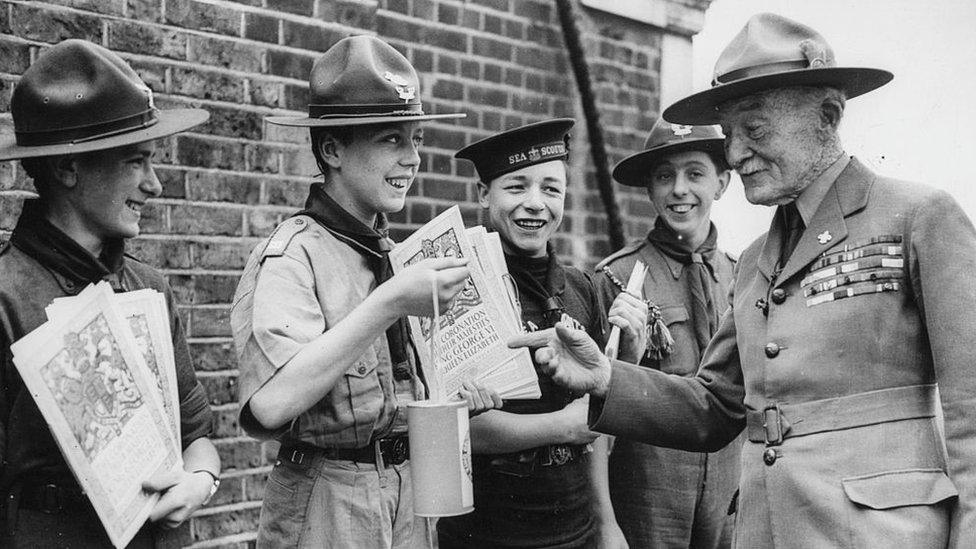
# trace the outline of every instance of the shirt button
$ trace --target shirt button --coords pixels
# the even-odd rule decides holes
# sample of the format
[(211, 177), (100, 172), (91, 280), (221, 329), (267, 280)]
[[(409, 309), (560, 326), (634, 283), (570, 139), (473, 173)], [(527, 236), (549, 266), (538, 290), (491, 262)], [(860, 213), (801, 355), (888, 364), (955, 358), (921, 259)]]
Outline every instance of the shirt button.
[(773, 342), (769, 342), (765, 347), (765, 353), (768, 358), (775, 358), (779, 354), (780, 350), (780, 346)]
[(786, 291), (781, 288), (776, 288), (772, 293), (771, 298), (773, 302), (778, 305), (783, 303), (786, 299), (787, 295), (786, 296)]
[(763, 453), (763, 462), (768, 466), (773, 465), (777, 459), (776, 451), (772, 448), (767, 448)]
[(295, 219), (295, 224), (300, 226), (301, 225), (302, 225), (306, 222), (302, 219), (298, 218)]
[(367, 369), (365, 366), (359, 366), (357, 370), (360, 375), (361, 373), (361, 375), (366, 373)]

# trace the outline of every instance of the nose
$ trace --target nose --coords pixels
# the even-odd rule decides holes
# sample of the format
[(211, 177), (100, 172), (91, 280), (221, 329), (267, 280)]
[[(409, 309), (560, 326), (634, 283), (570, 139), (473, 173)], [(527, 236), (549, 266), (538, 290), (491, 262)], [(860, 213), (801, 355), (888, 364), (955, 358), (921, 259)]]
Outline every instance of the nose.
[(672, 190), (672, 194), (678, 197), (683, 197), (689, 193), (689, 181), (683, 171), (679, 171), (675, 178)]
[(522, 205), (526, 209), (533, 212), (541, 211), (544, 207), (544, 204), (542, 198), (542, 190), (533, 184), (526, 192)]
[(401, 165), (411, 167), (419, 167), (421, 160), (419, 153), (419, 145), (411, 139), (404, 140), (404, 146), (400, 149), (403, 153), (400, 160)]
[(140, 189), (152, 197), (157, 197), (161, 195), (162, 191), (162, 186), (152, 166), (149, 166), (140, 184)]
[(724, 146), (727, 161), (733, 168), (737, 169), (751, 156), (752, 152), (746, 143), (745, 139), (742, 138), (736, 130), (725, 137)]

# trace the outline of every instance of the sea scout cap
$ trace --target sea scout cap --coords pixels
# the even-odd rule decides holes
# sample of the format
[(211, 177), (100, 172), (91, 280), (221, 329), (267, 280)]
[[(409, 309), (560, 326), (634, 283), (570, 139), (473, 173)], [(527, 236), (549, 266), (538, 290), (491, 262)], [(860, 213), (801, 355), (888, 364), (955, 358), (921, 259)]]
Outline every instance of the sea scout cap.
[(270, 123), (288, 126), (329, 127), (465, 117), (465, 113), (439, 114), (425, 114), (422, 108), (418, 75), (407, 59), (394, 48), (376, 37), (365, 35), (359, 35), (341, 39), (317, 59), (312, 68), (309, 79), (310, 89), (310, 103), (308, 107), (308, 117), (291, 117), (275, 116), (265, 118)]
[(174, 109), (161, 111), (155, 107), (152, 92), (132, 69), (116, 54), (98, 45), (82, 40), (70, 39), (51, 47), (32, 65), (26, 70), (14, 90), (10, 101), (15, 134), (0, 136), (0, 160), (80, 153), (107, 149), (149, 141), (185, 130), (205, 121), (210, 114), (200, 109)]
[(617, 182), (630, 186), (644, 187), (649, 179), (650, 170), (665, 156), (679, 152), (690, 151), (699, 151), (716, 154), (724, 159), (724, 139), (714, 126), (693, 126), (671, 123), (659, 118), (652, 128), (644, 146), (645, 150), (627, 157), (615, 166), (612, 173), (613, 177)]
[(535, 123), (512, 129), (478, 141), (458, 151), (454, 157), (472, 161), (481, 180), (487, 183), (504, 174), (532, 165), (550, 161), (568, 158), (568, 132), (575, 122), (568, 118), (560, 118)]
[(765, 13), (753, 16), (721, 54), (715, 66), (711, 88), (694, 94), (675, 103), (664, 111), (663, 117), (669, 121), (685, 124), (705, 125), (718, 123), (717, 107), (725, 101), (770, 89), (789, 86), (829, 86), (842, 90), (849, 99), (868, 92), (889, 82), (893, 77), (892, 73), (881, 69), (867, 68), (837, 67), (832, 49), (822, 36), (810, 27), (775, 14)]

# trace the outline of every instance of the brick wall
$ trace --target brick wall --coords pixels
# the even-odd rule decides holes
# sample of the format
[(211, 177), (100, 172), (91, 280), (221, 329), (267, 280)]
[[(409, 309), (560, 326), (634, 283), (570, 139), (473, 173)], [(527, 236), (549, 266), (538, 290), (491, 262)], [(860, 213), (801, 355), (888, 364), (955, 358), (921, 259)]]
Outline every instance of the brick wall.
[[(566, 218), (558, 238), (558, 249), (579, 266), (589, 266), (610, 252), (605, 214), (595, 186), (577, 90), (552, 1), (527, 0), (60, 0), (36, 2), (0, 1), (0, 129), (11, 132), (10, 94), (19, 76), (45, 46), (65, 38), (86, 38), (114, 50), (132, 65), (154, 91), (160, 107), (198, 106), (212, 112), (208, 124), (162, 141), (156, 157), (164, 194), (143, 210), (143, 233), (130, 247), (134, 254), (165, 272), (177, 293), (198, 371), (216, 412), (215, 437), (225, 470), (221, 491), (192, 521), (191, 534), (196, 547), (234, 547), (251, 545), (265, 480), (276, 449), (245, 437), (236, 420), (236, 370), (228, 324), (229, 304), (248, 251), (282, 219), (300, 207), (315, 166), (308, 148), (306, 132), (265, 124), (265, 115), (303, 112), (307, 101), (307, 76), (314, 58), (341, 37), (365, 32), (378, 34), (406, 55), (421, 74), (424, 105), (430, 112), (467, 112), (466, 120), (428, 123), (422, 172), (403, 211), (390, 217), (399, 239), (449, 206), (459, 203), (468, 223), (484, 222), (476, 202), (472, 167), (451, 157), (457, 148), (502, 129), (555, 116), (570, 116), (580, 120), (574, 140)], [(610, 152), (614, 161), (639, 149), (658, 111), (661, 38), (665, 32), (688, 37), (699, 29), (708, 0), (647, 0), (663, 18), (657, 27), (577, 6), (585, 48)], [(32, 187), (17, 163), (0, 163), (0, 238), (7, 235)], [(650, 209), (642, 193), (616, 188), (629, 237), (643, 236), (649, 226)]]

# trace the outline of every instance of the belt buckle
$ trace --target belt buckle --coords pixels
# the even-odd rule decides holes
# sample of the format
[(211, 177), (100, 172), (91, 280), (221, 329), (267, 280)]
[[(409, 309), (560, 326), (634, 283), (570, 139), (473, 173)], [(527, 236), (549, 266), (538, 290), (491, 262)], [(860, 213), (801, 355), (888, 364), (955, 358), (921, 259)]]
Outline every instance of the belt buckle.
[[(380, 439), (376, 441), (377, 457), (382, 467), (394, 465), (400, 465), (406, 461), (408, 453), (408, 446), (405, 437), (397, 437), (392, 439)], [(386, 443), (384, 448), (384, 441)]]
[(561, 466), (572, 460), (572, 452), (569, 446), (561, 444), (557, 445), (549, 445), (547, 448), (546, 462), (542, 465)]
[(784, 430), (782, 419), (782, 414), (778, 403), (774, 403), (766, 406), (763, 410), (763, 423), (764, 437), (766, 446), (775, 446), (780, 445), (783, 441)]
[(59, 493), (59, 486), (50, 483), (43, 485), (42, 490), (41, 504), (42, 510), (45, 514), (54, 514), (63, 509), (63, 503)]

